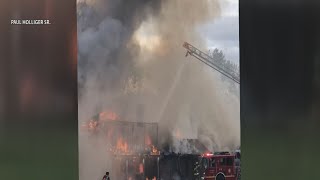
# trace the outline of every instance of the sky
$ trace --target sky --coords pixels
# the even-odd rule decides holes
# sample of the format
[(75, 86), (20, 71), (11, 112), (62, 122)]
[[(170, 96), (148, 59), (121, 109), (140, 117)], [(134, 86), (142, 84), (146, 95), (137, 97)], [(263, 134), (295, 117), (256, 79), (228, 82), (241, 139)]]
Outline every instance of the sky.
[(239, 65), (239, 22), (238, 9), (239, 5), (238, 0), (219, 0), (221, 8), (221, 16), (209, 23), (200, 28), (199, 30), (203, 37), (206, 39), (208, 48), (210, 49), (217, 48), (221, 49), (225, 54), (227, 60), (229, 60)]

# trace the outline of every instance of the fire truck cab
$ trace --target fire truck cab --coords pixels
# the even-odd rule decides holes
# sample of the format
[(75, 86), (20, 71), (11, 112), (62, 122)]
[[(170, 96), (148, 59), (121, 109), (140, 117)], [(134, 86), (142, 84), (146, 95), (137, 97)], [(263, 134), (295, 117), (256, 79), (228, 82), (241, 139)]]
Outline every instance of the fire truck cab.
[(239, 172), (240, 166), (239, 167), (236, 163), (237, 156), (235, 154), (225, 153), (219, 153), (215, 154), (205, 154), (200, 158), (200, 162), (198, 168), (198, 178), (195, 179), (210, 180), (214, 179), (217, 180), (239, 180), (240, 176), (238, 172)]

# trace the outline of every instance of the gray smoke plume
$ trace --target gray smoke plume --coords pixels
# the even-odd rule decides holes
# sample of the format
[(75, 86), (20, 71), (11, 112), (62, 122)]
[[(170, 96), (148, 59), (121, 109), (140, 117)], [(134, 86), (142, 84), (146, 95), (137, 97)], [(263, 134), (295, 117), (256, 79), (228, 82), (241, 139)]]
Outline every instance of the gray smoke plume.
[[(77, 5), (78, 25), (78, 73), (79, 95), (79, 124), (105, 108), (111, 106), (118, 100), (117, 97), (123, 97), (122, 87), (125, 86), (127, 79), (135, 75), (135, 65), (133, 60), (137, 55), (138, 46), (133, 44), (129, 44), (134, 31), (138, 28), (142, 21), (148, 15), (154, 14), (160, 7), (160, 1), (144, 0), (132, 0), (128, 1), (116, 0), (96, 0), (92, 1), (78, 1)], [(80, 132), (79, 140), (80, 166), (80, 179), (98, 179), (107, 170), (111, 171), (110, 156), (105, 151), (103, 137), (97, 137), (100, 139), (92, 139), (88, 137)], [(148, 13), (143, 11), (150, 9)]]
[[(132, 121), (159, 122), (160, 143), (165, 145), (168, 141), (175, 142), (171, 145), (175, 151), (192, 152), (194, 148), (181, 139), (199, 139), (211, 150), (230, 150), (240, 145), (240, 130), (239, 101), (238, 97), (228, 93), (226, 85), (220, 81), (219, 75), (211, 69), (194, 59), (184, 57), (186, 51), (182, 46), (183, 42), (187, 41), (200, 49), (206, 49), (204, 41), (197, 32), (197, 27), (215, 19), (220, 13), (217, 0), (126, 0), (78, 0), (78, 54), (79, 110), (79, 123), (87, 120), (107, 107), (118, 113), (123, 120)], [(103, 138), (97, 140), (97, 146), (89, 145), (90, 140), (80, 133), (79, 145), (80, 163), (80, 179), (98, 179), (109, 167), (110, 159), (107, 154), (98, 148), (103, 148)], [(137, 107), (142, 107), (142, 115), (136, 112)]]

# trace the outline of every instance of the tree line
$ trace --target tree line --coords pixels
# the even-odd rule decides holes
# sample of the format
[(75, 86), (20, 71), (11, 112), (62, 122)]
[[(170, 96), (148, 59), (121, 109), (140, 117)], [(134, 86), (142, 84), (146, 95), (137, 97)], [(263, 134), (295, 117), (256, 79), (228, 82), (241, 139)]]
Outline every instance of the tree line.
[[(208, 55), (213, 59), (214, 63), (218, 64), (221, 67), (225, 70), (234, 75), (239, 77), (240, 76), (238, 64), (235, 63), (229, 60), (227, 60), (223, 51), (217, 48), (209, 50)], [(226, 77), (222, 75), (221, 76), (221, 80), (228, 83), (229, 91), (236, 94), (238, 97), (239, 95), (239, 86), (233, 81)]]

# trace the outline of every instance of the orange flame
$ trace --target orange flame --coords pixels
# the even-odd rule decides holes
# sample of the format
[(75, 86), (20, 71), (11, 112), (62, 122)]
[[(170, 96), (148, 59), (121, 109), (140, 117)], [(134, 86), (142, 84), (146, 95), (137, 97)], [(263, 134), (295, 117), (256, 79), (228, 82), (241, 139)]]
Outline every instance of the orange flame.
[(150, 136), (146, 135), (145, 138), (145, 144), (150, 146), (152, 144)]
[(142, 163), (140, 163), (139, 166), (139, 172), (141, 175), (144, 171), (144, 168)]
[(151, 155), (160, 155), (160, 151), (158, 151), (158, 149), (153, 145), (151, 145)]
[(99, 119), (102, 120), (118, 120), (119, 118), (119, 117), (115, 112), (109, 111), (104, 111), (106, 112), (101, 112), (99, 115)]
[(152, 151), (153, 153), (157, 153), (159, 151), (154, 147), (156, 146), (152, 146)]
[(95, 130), (95, 128), (96, 128), (98, 123), (97, 122), (97, 121), (90, 120), (90, 121), (88, 125), (89, 130)]
[(117, 142), (117, 150), (122, 152), (127, 153), (128, 151), (128, 146), (127, 142), (126, 142), (121, 138), (119, 138)]

